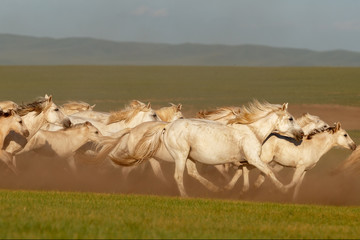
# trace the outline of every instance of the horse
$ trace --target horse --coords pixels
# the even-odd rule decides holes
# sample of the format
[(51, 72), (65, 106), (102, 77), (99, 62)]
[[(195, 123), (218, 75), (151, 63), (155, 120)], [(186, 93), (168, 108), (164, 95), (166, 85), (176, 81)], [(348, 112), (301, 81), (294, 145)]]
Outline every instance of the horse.
[(10, 110), (14, 110), (16, 111), (19, 106), (15, 102), (11, 101), (7, 101), (9, 100), (5, 101), (0, 101), (0, 107), (4, 113), (5, 112), (6, 112)]
[(171, 106), (169, 107), (163, 107), (159, 109), (155, 110), (155, 112), (160, 120), (166, 122), (171, 122), (177, 119), (179, 119), (184, 118), (182, 112), (181, 113), (182, 104), (175, 105), (175, 104), (170, 103)]
[(360, 164), (359, 166), (360, 160), (360, 149), (358, 145), (356, 149), (356, 150), (353, 151), (348, 158), (341, 163), (332, 173), (333, 174), (346, 173), (344, 174), (353, 173), (358, 173), (360, 168)]
[(196, 118), (203, 119), (211, 120), (219, 122), (225, 124), (227, 124), (229, 120), (236, 118), (236, 117), (240, 112), (240, 107), (231, 106), (227, 106), (225, 107), (221, 107), (217, 108), (214, 110), (203, 110), (198, 112), (196, 116)]
[[(76, 172), (76, 165), (75, 161), (74, 156), (77, 150), (85, 144), (89, 142), (93, 142), (97, 145), (101, 145), (105, 141), (109, 141), (109, 138), (111, 139), (111, 143), (117, 140), (110, 137), (103, 136), (99, 130), (89, 122), (74, 124), (73, 126), (68, 128), (55, 131), (39, 130), (29, 141), (26, 145), (17, 155), (23, 154), (30, 151), (34, 151), (37, 153), (48, 156), (53, 157), (55, 156), (66, 159), (69, 165), (70, 169), (74, 172)], [(108, 154), (107, 148), (102, 148), (98, 154), (102, 157)], [(120, 138), (122, 136), (119, 134)], [(110, 143), (106, 143), (107, 145)]]
[[(187, 196), (183, 183), (183, 173), (186, 165), (191, 167), (189, 174), (194, 170), (195, 162), (213, 165), (243, 161), (244, 160), (255, 166), (271, 178), (274, 184), (282, 191), (288, 191), (284, 187), (282, 183), (278, 181), (269, 167), (260, 160), (261, 144), (270, 133), (274, 131), (299, 139), (303, 137), (303, 132), (300, 127), (294, 120), (293, 116), (287, 112), (288, 104), (279, 105), (266, 102), (262, 103), (255, 100), (247, 106), (241, 107), (240, 114), (232, 121), (231, 126), (208, 120), (194, 119), (178, 119), (171, 123), (164, 122), (144, 123), (132, 129), (131, 133), (136, 129), (146, 128), (145, 134), (139, 137), (140, 139), (136, 145), (132, 146), (133, 150), (126, 149), (125, 153), (125, 157), (116, 158), (110, 154), (111, 160), (121, 165), (131, 165), (138, 164), (152, 157), (164, 157), (166, 161), (175, 162), (175, 172), (174, 177), (176, 182), (181, 196)], [(126, 135), (125, 141), (120, 141), (122, 145), (130, 141), (130, 137)], [(206, 187), (216, 190), (213, 184)], [(205, 185), (210, 182), (206, 180), (200, 183)]]
[(44, 127), (47, 124), (60, 124), (65, 127), (68, 127), (72, 124), (68, 117), (62, 112), (52, 100), (52, 96), (45, 95), (43, 98), (39, 98), (33, 102), (27, 104), (23, 104), (18, 107), (16, 111), (21, 117), (23, 121), (27, 127), (29, 131), (29, 135), (26, 137), (12, 130), (6, 137), (2, 149), (3, 149), (12, 156), (13, 165), (15, 166), (16, 164), (15, 156), (16, 152), (20, 151), (39, 129)]
[[(261, 160), (265, 163), (275, 162), (282, 166), (296, 168), (291, 182), (284, 187), (288, 189), (295, 187), (293, 195), (293, 201), (297, 198), (301, 184), (307, 171), (312, 169), (317, 163), (323, 155), (336, 146), (351, 150), (356, 150), (356, 145), (347, 132), (341, 128), (340, 122), (338, 122), (332, 127), (316, 129), (309, 133), (300, 143), (286, 137), (275, 134), (270, 136), (262, 146)], [(260, 175), (255, 184), (258, 188), (262, 184), (265, 179), (263, 175)]]
[(109, 116), (106, 124), (97, 121), (89, 118), (76, 116), (69, 116), (69, 117), (73, 123), (80, 123), (88, 121), (90, 122), (100, 130), (102, 134), (106, 136), (110, 136), (123, 129), (127, 128), (131, 128), (143, 122), (150, 121), (155, 121), (159, 120), (158, 116), (152, 108), (150, 103), (146, 104), (135, 100), (130, 102), (130, 105), (126, 106), (125, 109), (119, 111), (111, 112)]
[(71, 115), (75, 113), (86, 111), (92, 111), (96, 104), (92, 105), (82, 101), (69, 101), (60, 106), (60, 109), (67, 115)]
[[(181, 113), (182, 104), (175, 105), (175, 104), (170, 103), (171, 107), (163, 107), (156, 110), (155, 111), (159, 119), (164, 122), (171, 122), (177, 119), (182, 119), (184, 118), (182, 112)], [(156, 177), (157, 177), (166, 184), (167, 182), (160, 165), (159, 161), (151, 157), (148, 161)], [(127, 179), (129, 174), (134, 170), (138, 168), (138, 166), (127, 166), (129, 167), (124, 167), (120, 170), (122, 170), (122, 175), (123, 179)], [(115, 159), (117, 158), (115, 157), (118, 153), (116, 151), (112, 151), (111, 156)], [(142, 164), (142, 170), (144, 169), (145, 165), (146, 164)], [(133, 144), (131, 143), (135, 141), (130, 141), (129, 144)], [(115, 165), (116, 166), (117, 166), (116, 161), (114, 161)], [(120, 156), (124, 154), (121, 152)], [(132, 137), (131, 133), (130, 134)]]
[(12, 160), (12, 156), (7, 152), (3, 149), (5, 138), (9, 133), (11, 131), (13, 131), (25, 137), (29, 137), (29, 130), (28, 130), (26, 125), (22, 120), (20, 116), (13, 110), (8, 108), (6, 112), (4, 112), (1, 108), (0, 111), (0, 147), (1, 145), (0, 152), (0, 159), (15, 173), (17, 173), (16, 167), (13, 162)]
[(6, 138), (4, 146), (4, 149), (11, 154), (12, 154), (21, 149), (27, 141), (29, 139), (41, 128), (45, 126), (48, 123), (61, 125), (65, 127), (69, 127), (71, 125), (71, 121), (69, 119), (57, 106), (52, 100), (52, 96), (45, 95), (43, 98), (39, 98), (33, 102), (27, 104), (23, 104), (18, 107), (16, 111), (21, 117), (27, 127), (29, 131), (29, 136), (25, 139), (12, 131)]
[[(304, 132), (305, 135), (309, 135), (308, 134), (316, 129), (324, 129), (330, 127), (327, 123), (320, 119), (320, 117), (306, 113), (296, 120)], [(229, 182), (224, 188), (227, 190), (232, 190), (239, 178), (243, 175), (244, 184), (243, 185), (242, 192), (245, 192), (249, 190), (249, 168), (253, 168), (252, 167), (245, 163), (246, 164), (241, 164), (237, 163), (235, 167), (238, 168), (232, 178)], [(280, 171), (281, 170), (281, 166), (276, 166), (272, 169), (276, 172)], [(282, 143), (282, 141), (279, 142)]]

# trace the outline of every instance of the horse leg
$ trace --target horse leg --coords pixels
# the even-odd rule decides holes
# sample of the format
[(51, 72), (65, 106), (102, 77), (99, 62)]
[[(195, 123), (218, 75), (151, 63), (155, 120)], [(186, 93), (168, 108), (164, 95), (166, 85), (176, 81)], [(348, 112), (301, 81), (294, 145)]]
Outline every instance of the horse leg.
[[(281, 192), (286, 193), (288, 190), (288, 188), (285, 188), (283, 184), (276, 178), (274, 173), (268, 165), (261, 160), (259, 156), (261, 154), (256, 154), (256, 151), (252, 150), (249, 149), (246, 158), (249, 164), (254, 166), (264, 173), (265, 176), (269, 177), (274, 184)], [(258, 153), (262, 150), (260, 149), (259, 149)]]
[(243, 174), (243, 176), (244, 184), (242, 190), (243, 192), (247, 192), (249, 189), (249, 171), (248, 167), (244, 166), (242, 168), (244, 176)]
[(156, 177), (160, 179), (163, 183), (168, 184), (168, 182), (164, 175), (162, 170), (161, 167), (160, 162), (154, 159), (155, 158), (151, 158), (148, 160), (154, 173)]
[(224, 187), (226, 190), (230, 190), (234, 188), (235, 185), (238, 180), (242, 175), (243, 174), (243, 170), (239, 168), (240, 169), (237, 169), (233, 177), (229, 183)]
[(174, 178), (177, 184), (180, 194), (182, 197), (186, 197), (188, 196), (185, 190), (183, 182), (183, 176), (185, 168), (186, 162), (186, 157), (184, 158), (180, 158), (182, 159), (176, 158), (175, 163), (175, 169)]
[(293, 200), (296, 200), (297, 199), (300, 188), (301, 185), (303, 180), (306, 173), (306, 171), (304, 171), (299, 179), (299, 180), (295, 187), (293, 195)]
[[(264, 174), (261, 172), (254, 184), (255, 187), (258, 188), (264, 183), (265, 179), (266, 179)], [(272, 167), (273, 172), (277, 173), (283, 169), (284, 167), (280, 165), (274, 165), (276, 166)]]
[(77, 168), (74, 156), (71, 156), (67, 158), (67, 161), (72, 172), (72, 173), (76, 173), (77, 172)]
[(305, 167), (303, 166), (296, 168), (291, 182), (284, 187), (288, 189), (289, 189), (295, 186), (299, 181), (302, 175), (305, 170)]
[(230, 177), (229, 176), (229, 169), (228, 164), (222, 164), (220, 165), (214, 165), (214, 166), (223, 177), (224, 177), (226, 181), (228, 181)]
[(14, 164), (13, 158), (11, 154), (3, 150), (0, 150), (0, 158), (9, 168), (9, 169), (17, 175), (18, 175), (18, 171), (16, 167), (16, 164)]
[(220, 188), (216, 186), (208, 180), (203, 177), (198, 173), (195, 162), (191, 161), (192, 160), (187, 160), (186, 165), (188, 173), (191, 176), (197, 180), (208, 189), (213, 192), (219, 192), (220, 190)]

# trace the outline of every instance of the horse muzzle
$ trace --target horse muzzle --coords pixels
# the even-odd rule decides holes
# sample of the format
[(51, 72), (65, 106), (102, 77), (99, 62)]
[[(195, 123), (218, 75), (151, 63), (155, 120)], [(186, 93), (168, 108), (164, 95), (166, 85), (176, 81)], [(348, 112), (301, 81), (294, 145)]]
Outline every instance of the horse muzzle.
[(66, 128), (68, 128), (72, 126), (72, 123), (69, 118), (67, 118), (63, 120), (63, 126)]
[(23, 133), (24, 138), (25, 137), (28, 137), (30, 134), (28, 130), (25, 130)]
[(349, 146), (352, 151), (356, 150), (357, 147), (355, 143), (350, 144)]
[(300, 131), (296, 131), (294, 134), (296, 140), (298, 141), (302, 140), (304, 136), (304, 133), (301, 129)]

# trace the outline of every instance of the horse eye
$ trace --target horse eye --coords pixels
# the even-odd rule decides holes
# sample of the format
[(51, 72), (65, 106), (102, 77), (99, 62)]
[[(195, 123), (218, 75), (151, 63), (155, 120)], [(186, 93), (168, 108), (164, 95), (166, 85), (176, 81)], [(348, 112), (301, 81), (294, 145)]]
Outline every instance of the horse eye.
[(55, 108), (57, 109), (54, 109), (54, 111), (59, 111), (59, 108)]
[(291, 117), (290, 116), (289, 121), (293, 121), (293, 117)]
[(100, 132), (96, 131), (95, 130), (95, 134), (98, 134)]
[(345, 134), (344, 133), (344, 137), (347, 137), (349, 135)]
[(155, 114), (154, 112), (153, 117), (156, 118), (157, 116), (156, 112)]
[(21, 125), (23, 123), (21, 119), (19, 122)]

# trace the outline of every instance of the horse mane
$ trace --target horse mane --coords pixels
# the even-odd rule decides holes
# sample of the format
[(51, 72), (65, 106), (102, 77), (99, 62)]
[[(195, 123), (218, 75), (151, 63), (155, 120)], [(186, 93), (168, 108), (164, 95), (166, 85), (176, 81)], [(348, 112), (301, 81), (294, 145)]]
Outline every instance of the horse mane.
[(129, 105), (125, 107), (125, 109), (117, 111), (111, 112), (108, 120), (107, 125), (109, 125), (109, 124), (121, 121), (125, 121), (125, 123), (129, 122), (130, 121), (141, 111), (150, 111), (150, 108), (146, 107), (148, 106), (136, 100), (132, 100)]
[(90, 124), (88, 123), (85, 122), (81, 123), (74, 124), (70, 127), (66, 128), (64, 128), (65, 131), (73, 129), (77, 129), (82, 127), (86, 125), (86, 124)]
[(197, 113), (196, 118), (212, 120), (216, 120), (215, 121), (220, 119), (232, 116), (236, 117), (240, 112), (241, 111), (240, 107), (229, 106), (227, 107), (221, 107), (217, 108), (214, 110), (202, 110)]
[(321, 119), (317, 116), (311, 115), (308, 113), (304, 113), (306, 114), (303, 114), (300, 118), (296, 119), (296, 122), (300, 125), (298, 126), (303, 127), (310, 123), (314, 121), (312, 118)]
[(91, 105), (85, 102), (81, 101), (69, 101), (65, 103), (62, 106), (62, 108), (65, 108), (71, 110), (85, 110), (83, 109), (87, 110), (91, 108)]
[(43, 97), (39, 97), (33, 102), (26, 104), (21, 104), (17, 109), (17, 114), (21, 116), (23, 116), (31, 112), (36, 112), (37, 115), (41, 113), (44, 109), (46, 106), (46, 104), (45, 104), (48, 100), (47, 98)]
[(325, 132), (330, 132), (328, 133), (334, 134), (336, 131), (336, 126), (332, 126), (334, 127), (329, 127), (325, 128), (323, 127), (316, 129), (312, 130), (306, 137), (306, 139), (311, 140), (314, 135)]
[(176, 113), (180, 111), (179, 106), (172, 104), (168, 107), (163, 107), (157, 110), (155, 110), (155, 112), (159, 118), (163, 121), (168, 121), (169, 118), (170, 120), (172, 116)]
[(257, 100), (253, 100), (248, 106), (244, 106), (240, 107), (239, 111), (240, 111), (236, 118), (232, 119), (228, 121), (228, 124), (250, 124), (257, 121), (258, 120), (265, 117), (271, 113), (279, 110), (282, 109), (282, 106), (278, 104), (271, 104), (265, 101), (261, 103)]

